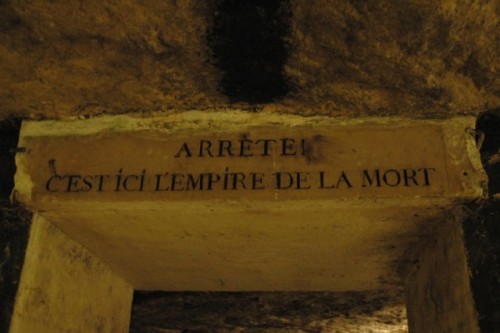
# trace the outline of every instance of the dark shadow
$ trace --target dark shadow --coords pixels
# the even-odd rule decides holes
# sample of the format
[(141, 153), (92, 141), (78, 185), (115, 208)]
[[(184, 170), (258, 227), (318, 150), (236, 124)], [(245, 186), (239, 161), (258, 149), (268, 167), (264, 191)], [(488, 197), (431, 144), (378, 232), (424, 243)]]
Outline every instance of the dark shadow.
[(464, 222), (464, 233), (471, 274), (471, 284), (478, 314), (481, 332), (500, 332), (500, 200), (492, 197), (500, 193), (500, 162), (495, 162), (495, 155), (500, 153), (500, 110), (492, 110), (481, 114), (478, 118), (476, 126), (478, 143), (482, 142), (480, 151), (483, 165), (489, 179), (488, 190), (490, 199), (470, 205), (471, 215), (469, 219)]
[(19, 119), (9, 119), (0, 121), (0, 162), (2, 177), (0, 177), (0, 200), (4, 201), (9, 199), (10, 194), (14, 187), (14, 175), (16, 170), (15, 161), (15, 151), (19, 138), (19, 134), (21, 122)]
[(258, 0), (252, 1), (230, 0), (221, 0), (217, 2), (212, 28), (207, 37), (208, 43), (212, 53), (213, 60), (222, 73), (220, 85), (220, 90), (234, 102), (263, 103), (271, 102), (284, 96), (288, 93), (289, 89), (284, 73), (284, 66), (288, 57), (288, 49), (285, 39), (289, 30), (289, 16), (288, 1), (282, 0)]
[(18, 141), (21, 122), (19, 119), (8, 119), (0, 122), (0, 237), (0, 332), (8, 332), (9, 325), (13, 310), (14, 302), (23, 263), (28, 237), (31, 218), (31, 214), (19, 204), (10, 202), (10, 195), (14, 187), (14, 177), (16, 169), (15, 162), (15, 153)]
[(478, 118), (476, 125), (477, 134), (482, 137), (482, 144), (480, 149), (482, 162), (489, 179), (488, 188), (489, 193), (492, 195), (500, 192), (500, 160), (496, 161), (497, 155), (500, 159), (500, 109), (496, 109), (481, 114)]

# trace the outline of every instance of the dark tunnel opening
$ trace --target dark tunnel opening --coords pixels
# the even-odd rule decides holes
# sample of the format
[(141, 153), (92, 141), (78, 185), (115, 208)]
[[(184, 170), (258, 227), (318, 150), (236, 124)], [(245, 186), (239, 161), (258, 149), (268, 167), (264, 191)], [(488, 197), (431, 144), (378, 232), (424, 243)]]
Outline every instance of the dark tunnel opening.
[(222, 73), (220, 89), (233, 102), (266, 103), (274, 101), (286, 95), (290, 91), (284, 72), (284, 66), (288, 57), (288, 47), (286, 41), (286, 37), (289, 32), (289, 16), (288, 1), (279, 0), (240, 1), (236, 0), (221, 0), (217, 5), (213, 20), (213, 26), (207, 38), (215, 64)]

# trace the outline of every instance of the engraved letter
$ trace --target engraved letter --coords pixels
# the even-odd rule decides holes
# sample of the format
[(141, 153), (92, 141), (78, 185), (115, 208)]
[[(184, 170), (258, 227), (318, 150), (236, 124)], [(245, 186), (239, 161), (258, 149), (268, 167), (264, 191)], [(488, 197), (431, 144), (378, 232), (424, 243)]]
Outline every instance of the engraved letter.
[[(181, 153), (183, 153), (184, 151), (185, 157), (190, 157), (192, 156), (187, 143), (185, 141), (181, 147), (179, 151), (174, 157), (177, 158), (181, 157)], [(201, 155), (201, 152), (200, 153)]]
[(57, 175), (53, 175), (55, 176), (50, 177), (47, 182), (46, 185), (46, 190), (50, 192), (58, 192), (58, 190), (56, 189), (52, 189), (51, 186), (53, 180), (61, 180), (61, 177)]

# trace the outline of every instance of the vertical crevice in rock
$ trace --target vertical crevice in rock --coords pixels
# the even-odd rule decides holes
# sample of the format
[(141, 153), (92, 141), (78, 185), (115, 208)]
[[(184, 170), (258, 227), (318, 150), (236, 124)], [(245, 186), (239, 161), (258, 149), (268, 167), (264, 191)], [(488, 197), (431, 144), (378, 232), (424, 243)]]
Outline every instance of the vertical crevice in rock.
[(0, 122), (0, 310), (0, 332), (8, 332), (10, 320), (12, 313), (20, 275), (27, 243), (30, 223), (31, 219), (31, 214), (17, 203), (11, 203), (9, 198), (14, 186), (14, 175), (16, 170), (15, 161), (15, 151), (17, 146), (21, 121), (17, 119), (7, 119)]
[(469, 263), (471, 274), (471, 283), (479, 319), (479, 324), (482, 332), (498, 332), (500, 328), (500, 291), (498, 287), (500, 283), (500, 244), (498, 240), (500, 236), (500, 119), (500, 109), (496, 109), (481, 114), (478, 118), (476, 126), (478, 143), (481, 142), (481, 158), (489, 180), (488, 189), (490, 199), (470, 206), (472, 213), (469, 219), (465, 221), (464, 226), (465, 240), (469, 258)]
[(490, 195), (500, 194), (500, 109), (495, 109), (481, 114), (478, 118), (476, 126), (478, 132), (481, 136), (481, 157), (484, 167), (489, 179), (488, 188)]
[(234, 102), (261, 103), (266, 103), (274, 101), (286, 95), (290, 90), (284, 72), (284, 66), (288, 57), (288, 47), (285, 39), (289, 31), (289, 8), (287, 0), (261, 0), (255, 1), (221, 0), (217, 2), (212, 27), (207, 39), (215, 64), (221, 72), (220, 90)]
[(0, 200), (4, 201), (8, 201), (10, 194), (14, 187), (14, 177), (16, 169), (15, 162), (15, 149), (18, 144), (21, 121), (17, 119), (9, 118), (0, 122), (0, 163), (2, 175), (0, 178)]

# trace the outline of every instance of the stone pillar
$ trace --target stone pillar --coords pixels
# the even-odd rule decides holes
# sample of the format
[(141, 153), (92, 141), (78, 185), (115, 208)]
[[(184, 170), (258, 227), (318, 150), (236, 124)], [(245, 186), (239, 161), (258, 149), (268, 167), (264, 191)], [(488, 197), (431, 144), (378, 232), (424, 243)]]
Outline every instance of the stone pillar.
[(458, 209), (449, 218), (436, 226), (427, 242), (420, 247), (414, 249), (415, 259), (406, 280), (405, 293), (409, 329), (409, 333), (479, 333), (478, 319), (471, 290), (466, 253), (463, 239), (462, 224), (465, 215)]
[(35, 215), (33, 221), (30, 237), (10, 329), (11, 333), (35, 332), (39, 333), (74, 332), (128, 332), (133, 290), (129, 284), (110, 270), (107, 265), (102, 262), (81, 245), (68, 238), (62, 231), (39, 215)]

